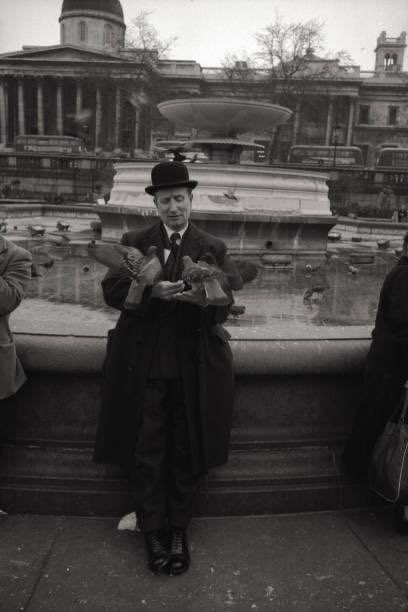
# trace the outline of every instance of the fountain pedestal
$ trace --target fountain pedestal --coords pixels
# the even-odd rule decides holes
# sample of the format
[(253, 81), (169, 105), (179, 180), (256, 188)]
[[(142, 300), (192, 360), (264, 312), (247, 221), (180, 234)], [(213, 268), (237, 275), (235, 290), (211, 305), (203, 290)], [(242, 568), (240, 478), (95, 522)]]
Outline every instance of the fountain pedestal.
[[(198, 180), (198, 186), (194, 191), (192, 220), (200, 227), (224, 240), (231, 252), (258, 259), (266, 252), (290, 253), (305, 256), (321, 256), (326, 249), (327, 235), (336, 222), (330, 211), (326, 179), (322, 174), (270, 168), (265, 166), (245, 165), (222, 166), (214, 164), (190, 164), (189, 169), (191, 179)], [(155, 220), (156, 210), (151, 197), (143, 190), (150, 182), (150, 174), (153, 163), (117, 163), (113, 189), (109, 204), (98, 206), (96, 210), (102, 222), (102, 240), (118, 240), (125, 231), (141, 229)]]
[[(231, 252), (262, 260), (264, 253), (320, 256), (325, 252), (328, 233), (337, 220), (331, 214), (328, 196), (327, 177), (319, 173), (302, 172), (253, 164), (239, 165), (239, 154), (243, 149), (258, 147), (255, 143), (243, 141), (236, 137), (238, 133), (247, 130), (271, 129), (291, 116), (289, 109), (267, 103), (229, 99), (199, 99), (171, 100), (158, 105), (160, 112), (169, 120), (184, 127), (193, 127), (213, 133), (208, 137), (200, 137), (183, 145), (202, 148), (211, 160), (208, 164), (191, 163), (189, 169), (191, 178), (198, 181), (198, 187), (194, 190), (193, 211), (192, 217), (198, 226), (224, 240)], [(102, 239), (117, 241), (125, 231), (142, 228), (151, 222), (156, 213), (152, 198), (145, 193), (145, 186), (150, 184), (150, 174), (153, 163), (117, 163), (110, 203), (96, 208), (102, 222)]]

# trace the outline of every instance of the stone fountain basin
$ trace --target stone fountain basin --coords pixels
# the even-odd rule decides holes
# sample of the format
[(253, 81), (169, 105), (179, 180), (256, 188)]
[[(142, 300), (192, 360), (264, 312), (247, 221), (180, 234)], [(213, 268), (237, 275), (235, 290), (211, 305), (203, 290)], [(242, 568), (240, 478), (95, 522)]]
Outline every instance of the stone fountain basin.
[(165, 101), (157, 105), (160, 113), (167, 119), (173, 123), (185, 127), (209, 130), (218, 135), (229, 135), (241, 131), (255, 130), (266, 131), (270, 130), (274, 127), (287, 121), (293, 112), (289, 109), (265, 102), (236, 100), (228, 98), (224, 99), (218, 98), (198, 98), (194, 99), (181, 99)]

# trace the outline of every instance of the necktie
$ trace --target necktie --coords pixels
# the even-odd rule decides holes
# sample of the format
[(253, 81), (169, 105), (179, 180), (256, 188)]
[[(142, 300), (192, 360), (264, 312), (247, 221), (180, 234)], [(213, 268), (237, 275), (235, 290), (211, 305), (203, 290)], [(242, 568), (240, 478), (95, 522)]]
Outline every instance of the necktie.
[(170, 253), (168, 257), (167, 261), (165, 265), (165, 271), (167, 279), (172, 281), (175, 280), (174, 277), (176, 265), (179, 246), (181, 242), (181, 237), (179, 233), (175, 232), (170, 237)]
[(171, 234), (170, 239), (171, 246), (171, 250), (173, 253), (175, 257), (176, 257), (180, 243), (181, 243), (181, 236), (179, 233), (175, 232), (176, 233)]

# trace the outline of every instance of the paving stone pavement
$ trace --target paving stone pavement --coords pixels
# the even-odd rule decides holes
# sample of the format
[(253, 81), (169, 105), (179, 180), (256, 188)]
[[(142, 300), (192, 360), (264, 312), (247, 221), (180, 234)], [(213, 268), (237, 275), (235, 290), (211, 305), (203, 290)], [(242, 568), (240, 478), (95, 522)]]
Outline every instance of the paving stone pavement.
[(190, 529), (192, 564), (189, 572), (180, 577), (154, 576), (147, 570), (142, 534), (116, 530), (117, 519), (108, 519), (23, 515), (8, 516), (0, 521), (0, 612), (36, 611), (67, 612), (80, 610), (99, 611), (139, 611), (202, 612), (235, 611), (329, 612), (339, 610), (353, 612), (390, 612), (408, 610), (408, 539), (394, 533), (389, 509), (380, 509), (306, 514), (194, 519)]

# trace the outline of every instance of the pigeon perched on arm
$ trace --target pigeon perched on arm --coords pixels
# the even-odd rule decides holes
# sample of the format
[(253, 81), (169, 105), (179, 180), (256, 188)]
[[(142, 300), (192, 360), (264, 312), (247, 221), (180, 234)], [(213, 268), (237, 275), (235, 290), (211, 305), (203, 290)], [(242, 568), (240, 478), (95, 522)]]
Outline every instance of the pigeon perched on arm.
[(87, 246), (88, 253), (91, 257), (111, 269), (132, 275), (126, 265), (125, 267), (125, 257), (132, 253), (131, 257), (133, 262), (133, 265), (136, 266), (136, 261), (141, 261), (143, 258), (143, 254), (137, 249), (133, 247), (129, 247), (119, 244), (109, 244), (92, 240)]
[(157, 256), (157, 247), (151, 245), (147, 251), (146, 255), (139, 259), (133, 259), (132, 254), (128, 253), (124, 258), (124, 263), (132, 275), (132, 281), (124, 305), (127, 308), (137, 307), (141, 303), (143, 294), (146, 287), (155, 285), (162, 277), (163, 273), (161, 264)]
[(140, 304), (144, 290), (148, 286), (153, 286), (162, 276), (162, 267), (157, 256), (157, 248), (154, 246), (149, 247), (145, 256), (141, 251), (134, 247), (125, 246), (120, 244), (111, 244), (97, 243), (93, 240), (88, 246), (88, 253), (95, 259), (108, 267), (128, 276), (132, 279), (127, 298), (124, 304), (126, 308), (132, 308), (136, 307)]

